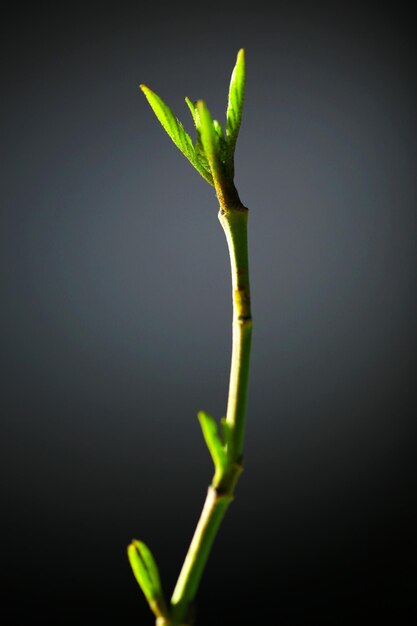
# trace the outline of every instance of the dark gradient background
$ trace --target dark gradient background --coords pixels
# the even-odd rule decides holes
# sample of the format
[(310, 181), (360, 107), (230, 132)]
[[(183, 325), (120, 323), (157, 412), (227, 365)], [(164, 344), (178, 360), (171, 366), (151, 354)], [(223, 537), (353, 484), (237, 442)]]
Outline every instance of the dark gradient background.
[(224, 120), (228, 83), (238, 48), (247, 49), (247, 98), (237, 153), (237, 187), (250, 212), (251, 274), (255, 320), (244, 474), (210, 559), (198, 599), (198, 626), (380, 624), (385, 616), (393, 626), (417, 624), (416, 479), (416, 139), (415, 24), (401, 4), (302, 3), (198, 4), (192, 5), (124, 2), (104, 4), (39, 2), (2, 14), (1, 187), (1, 559), (2, 621), (5, 625), (149, 625), (154, 622), (128, 566), (125, 549), (132, 536), (145, 540), (156, 555), (168, 594), (173, 588), (213, 472), (195, 414), (202, 408), (219, 417), (225, 411), (231, 342), (231, 305), (228, 255), (213, 191), (183, 158), (159, 126), (138, 87), (143, 81), (157, 91), (192, 131), (183, 97), (205, 98), (214, 116)]

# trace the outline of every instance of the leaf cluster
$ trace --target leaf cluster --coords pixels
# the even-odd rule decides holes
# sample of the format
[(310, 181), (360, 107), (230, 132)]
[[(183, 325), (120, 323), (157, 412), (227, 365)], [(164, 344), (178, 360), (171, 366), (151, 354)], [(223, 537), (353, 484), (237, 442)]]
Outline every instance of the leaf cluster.
[(226, 116), (225, 133), (220, 123), (212, 117), (207, 106), (203, 100), (192, 101), (186, 96), (185, 101), (190, 110), (196, 130), (196, 137), (194, 142), (181, 123), (169, 107), (158, 95), (145, 85), (140, 86), (156, 116), (163, 127), (174, 143), (206, 181), (217, 187), (234, 180), (234, 156), (236, 143), (241, 123), (244, 99), (245, 83), (245, 60), (244, 49), (238, 51), (236, 63), (232, 73), (229, 90)]

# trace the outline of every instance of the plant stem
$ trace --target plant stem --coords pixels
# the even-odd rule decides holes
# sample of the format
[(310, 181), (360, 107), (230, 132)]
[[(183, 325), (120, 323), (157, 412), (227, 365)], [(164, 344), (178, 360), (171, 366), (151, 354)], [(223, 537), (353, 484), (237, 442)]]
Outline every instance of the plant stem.
[(226, 203), (225, 197), (219, 197), (221, 204), (219, 218), (225, 233), (228, 245), (231, 267), (233, 303), (233, 337), (231, 367), (226, 420), (232, 433), (231, 443), (227, 450), (229, 469), (217, 487), (210, 486), (202, 512), (171, 599), (171, 619), (157, 626), (191, 626), (189, 612), (190, 606), (194, 599), (212, 546), (218, 530), (233, 497), (235, 487), (242, 469), (242, 455), (245, 427), (245, 422), (252, 330), (249, 278), (247, 238), (247, 223), (248, 211), (235, 197), (232, 204)]
[(183, 620), (187, 617), (188, 609), (194, 598), (216, 534), (233, 497), (219, 494), (217, 490), (210, 485), (203, 509), (185, 560), (172, 597), (171, 602), (173, 623), (182, 624)]
[(240, 462), (242, 456), (246, 416), (246, 410), (252, 330), (252, 323), (249, 278), (247, 231), (248, 210), (243, 205), (226, 211), (223, 207), (219, 213), (219, 219), (223, 227), (228, 245), (231, 267), (233, 302), (233, 335), (232, 354), (227, 413), (227, 421), (234, 431), (234, 448), (232, 456), (234, 462)]

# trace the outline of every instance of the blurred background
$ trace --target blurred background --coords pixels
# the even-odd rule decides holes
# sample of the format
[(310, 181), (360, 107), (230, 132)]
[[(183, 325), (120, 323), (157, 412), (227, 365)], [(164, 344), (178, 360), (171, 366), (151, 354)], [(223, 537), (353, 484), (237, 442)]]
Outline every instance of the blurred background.
[(132, 537), (146, 541), (156, 556), (167, 595), (172, 591), (211, 480), (212, 466), (195, 416), (200, 408), (220, 418), (225, 412), (231, 345), (231, 301), (228, 254), (213, 191), (175, 148), (155, 118), (137, 85), (145, 82), (164, 98), (192, 134), (192, 123), (183, 97), (204, 98), (214, 116), (224, 121), (230, 74), (239, 48), (246, 48), (247, 86), (244, 116), (236, 154), (236, 186), (251, 215), (249, 236), (254, 326), (244, 473), (207, 565), (197, 603), (197, 626), (350, 624), (380, 624), (383, 617), (400, 626), (416, 623), (416, 258), (416, 47), (414, 21), (404, 5), (287, 2), (238, 4), (82, 3), (37, 3), (12, 7), (3, 13), (1, 128), (1, 401), (0, 448), (2, 609), (8, 626), (33, 624), (146, 626), (154, 621), (129, 568), (125, 550)]

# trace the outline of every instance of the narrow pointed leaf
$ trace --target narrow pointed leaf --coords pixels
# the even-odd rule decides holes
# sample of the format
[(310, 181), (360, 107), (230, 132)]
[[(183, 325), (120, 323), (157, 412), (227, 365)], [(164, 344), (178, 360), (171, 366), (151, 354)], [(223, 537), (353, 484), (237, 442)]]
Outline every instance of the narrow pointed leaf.
[(147, 86), (142, 84), (140, 87), (148, 101), (157, 118), (174, 143), (184, 155), (207, 181), (211, 184), (213, 184), (212, 178), (209, 172), (200, 163), (197, 157), (191, 138), (179, 120), (175, 116), (167, 104), (154, 92)]
[(215, 131), (212, 117), (204, 101), (200, 100), (197, 103), (196, 107), (198, 115), (198, 125), (201, 135), (202, 144), (207, 157), (210, 162), (215, 160), (217, 148), (217, 135)]
[(229, 453), (233, 442), (233, 431), (229, 423), (225, 417), (220, 419), (222, 436), (223, 443)]
[(227, 466), (227, 456), (219, 436), (217, 424), (213, 417), (201, 410), (198, 415), (204, 438), (213, 460), (216, 469), (221, 474)]
[(174, 115), (171, 110), (160, 97), (144, 84), (140, 86), (156, 116), (165, 130), (175, 144), (188, 159), (192, 160), (194, 151), (191, 138), (185, 130), (180, 122)]
[(132, 543), (138, 553), (139, 557), (145, 568), (154, 590), (162, 596), (162, 591), (159, 573), (157, 565), (155, 560), (150, 550), (146, 544), (140, 541), (135, 539)]
[(232, 73), (229, 90), (227, 111), (226, 118), (226, 137), (230, 147), (230, 151), (232, 156), (234, 151), (235, 146), (241, 123), (244, 100), (245, 86), (245, 58), (244, 51), (242, 48), (238, 53), (236, 63)]
[(190, 110), (193, 120), (195, 126), (197, 126), (196, 119), (196, 107), (194, 103), (187, 97), (186, 96), (185, 101)]
[(218, 120), (213, 119), (213, 126), (219, 138), (223, 139), (223, 130), (220, 123), (219, 124)]
[(217, 135), (217, 151), (218, 157), (222, 164), (227, 164), (228, 152), (228, 146), (224, 137), (223, 130), (221, 125), (218, 121), (214, 119), (213, 124), (214, 129)]
[(128, 556), (130, 564), (136, 579), (144, 594), (152, 610), (156, 616), (166, 616), (167, 612), (158, 570), (155, 560), (150, 550), (143, 542), (133, 539), (131, 543), (128, 547)]
[(204, 101), (199, 100), (196, 105), (197, 112), (198, 128), (204, 153), (208, 161), (214, 181), (222, 179), (222, 166), (219, 154), (219, 138), (215, 129), (212, 117)]

